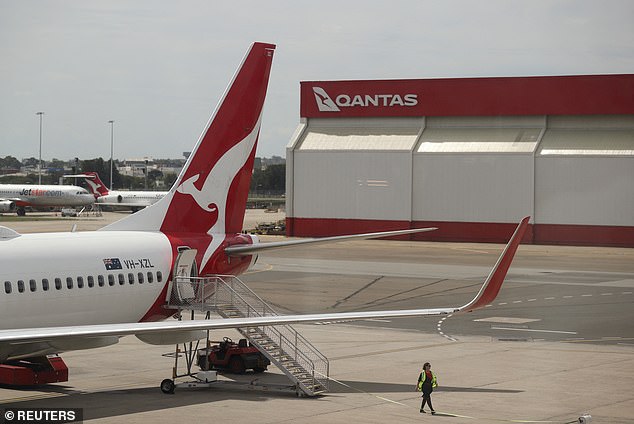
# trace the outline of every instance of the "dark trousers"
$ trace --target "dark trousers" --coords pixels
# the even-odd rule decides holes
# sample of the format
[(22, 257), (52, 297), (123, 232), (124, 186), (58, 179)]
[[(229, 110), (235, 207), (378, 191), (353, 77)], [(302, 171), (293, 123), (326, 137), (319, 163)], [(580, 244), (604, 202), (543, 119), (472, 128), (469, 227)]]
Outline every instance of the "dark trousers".
[(423, 398), (422, 403), (420, 409), (423, 410), (426, 403), (428, 404), (431, 411), (434, 411), (431, 400), (431, 393), (423, 393), (422, 400)]

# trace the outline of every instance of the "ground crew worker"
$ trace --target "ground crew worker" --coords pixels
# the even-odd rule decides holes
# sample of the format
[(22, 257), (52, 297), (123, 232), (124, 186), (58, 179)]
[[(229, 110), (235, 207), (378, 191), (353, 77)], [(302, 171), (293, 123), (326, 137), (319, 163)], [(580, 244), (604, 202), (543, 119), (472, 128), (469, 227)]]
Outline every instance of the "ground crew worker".
[(420, 409), (420, 413), (427, 413), (424, 409), (425, 404), (428, 404), (433, 416), (435, 414), (435, 410), (433, 408), (431, 400), (431, 395), (433, 388), (437, 387), (437, 381), (436, 376), (431, 370), (431, 365), (428, 361), (423, 365), (423, 369), (418, 378), (417, 391), (421, 391), (423, 400)]

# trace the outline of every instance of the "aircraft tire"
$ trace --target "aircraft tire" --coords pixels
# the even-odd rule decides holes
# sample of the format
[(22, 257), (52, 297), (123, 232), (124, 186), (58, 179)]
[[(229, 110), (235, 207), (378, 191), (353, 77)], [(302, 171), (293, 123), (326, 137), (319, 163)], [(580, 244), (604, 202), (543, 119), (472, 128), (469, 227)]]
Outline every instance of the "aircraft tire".
[(161, 382), (160, 387), (161, 391), (165, 394), (174, 394), (175, 385), (173, 380), (169, 379), (165, 379)]

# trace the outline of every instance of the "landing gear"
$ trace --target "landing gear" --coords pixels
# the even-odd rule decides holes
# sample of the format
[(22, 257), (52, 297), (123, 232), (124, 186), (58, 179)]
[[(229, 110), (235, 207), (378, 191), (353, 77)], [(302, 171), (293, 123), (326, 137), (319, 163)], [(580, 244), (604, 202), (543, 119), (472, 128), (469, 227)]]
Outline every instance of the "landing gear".
[(26, 215), (26, 211), (24, 207), (18, 207), (16, 210), (17, 216), (24, 216)]

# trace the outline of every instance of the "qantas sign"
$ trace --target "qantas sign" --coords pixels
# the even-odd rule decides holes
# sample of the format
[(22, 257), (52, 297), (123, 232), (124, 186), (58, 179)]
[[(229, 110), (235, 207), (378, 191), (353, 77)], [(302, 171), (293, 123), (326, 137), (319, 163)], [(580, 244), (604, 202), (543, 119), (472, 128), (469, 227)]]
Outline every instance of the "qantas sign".
[(305, 81), (300, 83), (301, 95), (300, 116), (307, 118), (382, 117), (463, 116), (569, 115), (632, 114), (634, 109), (634, 101), (622, 93), (631, 93), (634, 88), (634, 74), (619, 75), (599, 75), (527, 77), (461, 78), (435, 79), (318, 81)]
[(362, 81), (323, 81), (319, 82), (301, 82), (302, 101), (301, 108), (302, 116), (307, 117), (400, 116), (423, 116), (421, 91), (410, 84), (403, 84), (399, 81), (382, 81), (369, 83)]
[(352, 107), (356, 106), (363, 107), (393, 107), (397, 106), (406, 107), (410, 107), (418, 105), (418, 94), (407, 94), (403, 95), (397, 94), (377, 94), (373, 95), (363, 94), (340, 94), (333, 101), (323, 88), (315, 86), (313, 90), (319, 111), (324, 112), (341, 112), (340, 107)]

